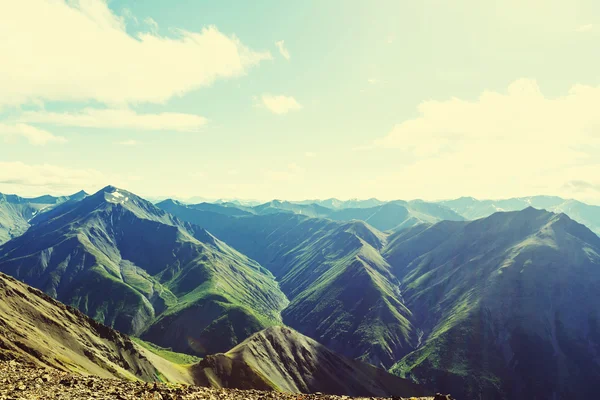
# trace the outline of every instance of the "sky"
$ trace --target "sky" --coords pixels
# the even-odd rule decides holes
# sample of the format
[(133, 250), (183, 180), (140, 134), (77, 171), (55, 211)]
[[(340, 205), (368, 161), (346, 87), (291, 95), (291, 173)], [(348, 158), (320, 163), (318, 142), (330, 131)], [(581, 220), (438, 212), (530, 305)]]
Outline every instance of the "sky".
[(110, 0), (23, 0), (0, 2), (0, 192), (28, 196), (72, 193), (82, 189), (91, 192), (111, 184), (144, 196), (301, 200), (314, 198), (445, 199), (458, 197), (497, 198), (548, 194), (600, 204), (600, 2), (594, 0), (462, 0), (374, 1), (336, 0), (274, 1)]

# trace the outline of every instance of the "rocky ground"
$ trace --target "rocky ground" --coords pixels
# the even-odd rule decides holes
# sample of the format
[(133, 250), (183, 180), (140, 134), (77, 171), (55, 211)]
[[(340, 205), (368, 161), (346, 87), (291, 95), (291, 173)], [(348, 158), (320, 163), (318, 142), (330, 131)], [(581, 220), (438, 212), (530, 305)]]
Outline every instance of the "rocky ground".
[[(271, 399), (296, 400), (334, 400), (351, 399), (346, 396), (337, 396), (318, 394), (304, 395), (270, 392), (236, 390), (232, 389), (217, 389), (194, 386), (135, 382), (123, 380), (105, 379), (92, 376), (83, 376), (51, 369), (40, 368), (34, 365), (21, 363), (13, 360), (0, 362), (0, 400), (35, 399), (115, 399), (119, 400), (138, 399), (148, 400), (153, 399), (166, 399), (188, 400), (196, 399), (219, 400), (248, 400)], [(421, 400), (434, 400), (434, 398), (421, 398)], [(390, 400), (400, 400), (399, 397)]]

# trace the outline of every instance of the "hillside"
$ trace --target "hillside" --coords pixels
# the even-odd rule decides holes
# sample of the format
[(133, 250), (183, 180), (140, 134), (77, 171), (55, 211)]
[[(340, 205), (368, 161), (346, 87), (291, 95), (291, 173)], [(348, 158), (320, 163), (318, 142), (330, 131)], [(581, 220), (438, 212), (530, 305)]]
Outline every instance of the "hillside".
[(392, 237), (383, 252), (402, 284), (405, 305), (413, 312), (413, 322), (422, 332), (421, 344), (417, 349), (404, 357), (391, 370), (401, 376), (410, 376), (438, 390), (451, 392), (458, 398), (505, 399), (555, 398), (587, 398), (597, 391), (597, 379), (600, 374), (600, 329), (600, 238), (584, 226), (561, 214), (528, 208), (519, 212), (497, 213), (487, 218), (471, 222), (445, 222), (426, 227), (417, 227)]
[[(253, 390), (219, 389), (189, 385), (157, 383), (153, 384), (124, 380), (106, 379), (90, 376), (85, 376), (53, 370), (41, 369), (31, 365), (12, 361), (8, 362), (0, 360), (0, 398), (15, 399), (75, 400), (90, 398), (105, 400), (119, 399), (124, 400), (153, 399), (200, 400), (212, 399), (229, 400), (262, 400), (266, 399), (299, 400), (298, 394), (292, 393), (278, 393)], [(337, 396), (318, 394), (307, 394), (301, 396), (302, 400), (350, 400), (349, 396)], [(435, 398), (431, 397), (421, 398), (411, 400), (447, 400), (451, 397), (440, 396)], [(398, 397), (387, 397), (380, 400), (406, 400)]]
[(209, 356), (193, 367), (193, 373), (197, 383), (202, 385), (243, 389), (257, 388), (267, 390), (275, 390), (293, 393), (321, 393), (357, 396), (411, 396), (424, 395), (426, 390), (413, 383), (389, 374), (383, 370), (378, 369), (367, 364), (339, 356), (316, 342), (287, 327), (271, 327), (252, 336), (242, 343), (226, 353)]
[(0, 271), (10, 274), (62, 301), (77, 308), (98, 321), (128, 334), (139, 335), (161, 346), (201, 355), (207, 352), (225, 351), (255, 332), (280, 321), (280, 310), (288, 303), (271, 274), (254, 261), (234, 250), (199, 227), (184, 223), (131, 193), (112, 187), (108, 187), (78, 202), (58, 207), (23, 234), (0, 247)]
[(174, 381), (183, 382), (191, 382), (191, 378), (186, 370), (150, 354), (138, 346), (126, 336), (98, 323), (75, 309), (67, 307), (39, 291), (0, 273), (0, 359), (5, 360), (15, 359), (42, 367), (52, 367), (60, 370), (94, 375), (107, 378), (123, 378), (150, 381), (168, 376)]

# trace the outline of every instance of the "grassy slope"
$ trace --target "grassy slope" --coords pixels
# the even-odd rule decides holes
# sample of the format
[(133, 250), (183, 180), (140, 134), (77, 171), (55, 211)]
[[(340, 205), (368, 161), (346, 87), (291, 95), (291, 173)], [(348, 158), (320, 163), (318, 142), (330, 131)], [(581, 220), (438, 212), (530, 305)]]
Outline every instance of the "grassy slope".
[(141, 349), (126, 336), (96, 322), (75, 309), (66, 306), (39, 291), (28, 286), (4, 274), (0, 274), (0, 358), (15, 358), (63, 370), (112, 378), (137, 379), (151, 381), (161, 376), (171, 376), (173, 382), (189, 382), (189, 372), (181, 371), (170, 362), (159, 357), (149, 360)]

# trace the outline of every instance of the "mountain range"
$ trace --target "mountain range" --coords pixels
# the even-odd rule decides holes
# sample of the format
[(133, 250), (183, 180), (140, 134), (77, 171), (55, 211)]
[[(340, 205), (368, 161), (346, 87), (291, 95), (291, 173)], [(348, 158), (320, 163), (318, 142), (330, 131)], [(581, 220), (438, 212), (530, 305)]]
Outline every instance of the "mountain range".
[(257, 263), (228, 246), (200, 227), (184, 223), (130, 192), (108, 187), (77, 202), (51, 210), (25, 233), (0, 247), (0, 271), (10, 274), (91, 316), (99, 322), (123, 332), (151, 339), (154, 343), (180, 351), (190, 351), (190, 342), (196, 354), (226, 350), (255, 332), (280, 321), (280, 312), (287, 303), (272, 275)]
[[(304, 391), (332, 390), (337, 393), (375, 395), (410, 386), (362, 363), (366, 362), (436, 391), (451, 393), (458, 399), (515, 399), (591, 397), (597, 392), (600, 375), (600, 237), (594, 233), (595, 206), (557, 198), (540, 196), (494, 202), (465, 198), (437, 203), (419, 201), (369, 202), (296, 202), (274, 201), (254, 206), (231, 202), (186, 204), (167, 199), (155, 205), (123, 189), (108, 187), (93, 195), (57, 203), (27, 220), (28, 230), (0, 246), (0, 270), (38, 288), (106, 325), (153, 343), (146, 345), (204, 357), (192, 370), (197, 383), (219, 386)], [(347, 370), (351, 366), (347, 386), (332, 378), (335, 370)], [(368, 381), (377, 386), (368, 391)]]
[[(271, 327), (254, 335), (225, 354), (212, 355), (199, 362), (181, 365), (181, 360), (190, 361), (186, 357), (128, 337), (92, 319), (75, 309), (64, 305), (51, 297), (0, 272), (0, 362), (10, 360), (41, 367), (111, 378), (191, 384), (220, 388), (276, 390), (297, 393), (321, 392), (371, 396), (380, 395), (421, 395), (429, 392), (423, 387), (363, 363), (341, 357), (312, 340), (284, 327)], [(40, 383), (52, 379), (47, 370), (38, 377)]]

